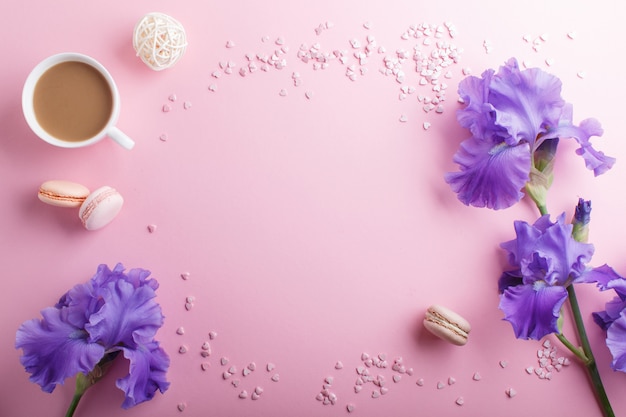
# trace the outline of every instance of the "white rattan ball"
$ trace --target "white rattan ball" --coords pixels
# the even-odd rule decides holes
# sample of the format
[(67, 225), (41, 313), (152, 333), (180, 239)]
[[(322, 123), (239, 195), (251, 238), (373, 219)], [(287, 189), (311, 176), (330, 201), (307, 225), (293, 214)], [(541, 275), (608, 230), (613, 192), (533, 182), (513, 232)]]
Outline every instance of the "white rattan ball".
[(149, 13), (140, 20), (135, 26), (133, 38), (133, 45), (137, 55), (141, 60), (153, 70), (158, 71), (171, 67), (181, 58), (185, 51), (187, 44), (185, 31), (183, 27), (178, 21), (171, 17), (162, 13)]

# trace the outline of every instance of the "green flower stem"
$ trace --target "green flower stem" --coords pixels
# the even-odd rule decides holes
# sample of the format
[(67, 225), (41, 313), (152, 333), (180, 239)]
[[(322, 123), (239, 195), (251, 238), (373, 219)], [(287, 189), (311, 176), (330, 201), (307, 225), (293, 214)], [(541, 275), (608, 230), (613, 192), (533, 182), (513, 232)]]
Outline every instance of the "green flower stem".
[(599, 373), (595, 359), (588, 338), (573, 285), (567, 287), (570, 305), (576, 326), (581, 342), (584, 355), (588, 360), (584, 362), (596, 394), (597, 399), (603, 411), (604, 417), (615, 417), (615, 415), (607, 395)]
[(89, 376), (79, 373), (76, 380), (76, 386), (74, 394), (71, 402), (66, 413), (66, 417), (72, 417), (82, 397), (86, 391), (92, 384)]
[(106, 353), (96, 366), (88, 374), (78, 373), (76, 377), (76, 385), (74, 395), (66, 413), (66, 417), (73, 417), (76, 409), (82, 397), (87, 390), (101, 379), (112, 365), (113, 361), (118, 355), (120, 350)]
[[(580, 341), (583, 349), (574, 346), (562, 333), (556, 334), (557, 338), (576, 356), (580, 359), (586, 368), (598, 402), (603, 412), (604, 417), (615, 417), (615, 415), (607, 395), (595, 360), (584, 324), (578, 301), (575, 292), (574, 285), (570, 283), (567, 287), (569, 302)], [(547, 206), (538, 199), (532, 198), (542, 216), (548, 214)]]
[(585, 354), (580, 348), (578, 348), (571, 342), (561, 333), (555, 335), (574, 355), (575, 355), (586, 365), (589, 361), (588, 357)]

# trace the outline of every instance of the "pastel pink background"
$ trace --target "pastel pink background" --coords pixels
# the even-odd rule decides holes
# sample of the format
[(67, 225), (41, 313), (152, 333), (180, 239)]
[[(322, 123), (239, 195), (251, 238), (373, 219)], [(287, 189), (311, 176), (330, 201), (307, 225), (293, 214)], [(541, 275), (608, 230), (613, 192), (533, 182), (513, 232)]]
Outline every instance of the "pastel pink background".
[[(596, 179), (585, 168), (573, 145), (563, 140), (549, 206), (552, 213), (570, 216), (579, 196), (593, 201), (592, 241), (597, 249), (592, 264), (609, 263), (624, 275), (623, 232), (626, 228), (624, 188), (626, 149), (623, 140), (624, 58), (621, 50), (623, 7), (618, 1), (384, 1), (148, 1), (6, 0), (0, 3), (2, 51), (0, 118), (0, 173), (3, 195), (0, 220), (0, 246), (4, 296), (0, 308), (0, 416), (62, 416), (73, 393), (73, 379), (47, 395), (27, 379), (14, 346), (15, 330), (71, 287), (90, 278), (100, 263), (148, 268), (161, 284), (157, 295), (167, 320), (157, 337), (171, 356), (170, 391), (126, 412), (119, 407), (124, 397), (113, 383), (127, 371), (123, 362), (83, 398), (77, 416), (341, 416), (352, 403), (358, 416), (600, 415), (582, 368), (574, 363), (547, 381), (525, 373), (526, 366), (537, 366), (538, 341), (517, 341), (498, 308), (496, 281), (506, 262), (498, 243), (514, 238), (513, 220), (535, 221), (537, 213), (527, 201), (500, 212), (464, 207), (443, 180), (444, 173), (455, 169), (451, 155), (468, 133), (455, 124), (456, 88), (465, 67), (477, 75), (513, 56), (556, 74), (564, 81), (563, 98), (574, 104), (575, 120), (598, 117), (606, 131), (596, 146), (619, 160), (612, 171)], [(123, 108), (118, 126), (137, 141), (130, 152), (107, 140), (84, 150), (57, 149), (39, 140), (29, 130), (21, 114), (21, 87), (31, 68), (47, 55), (72, 50), (94, 56), (110, 70), (120, 89)], [(349, 39), (372, 36), (390, 52), (416, 44), (400, 38), (409, 25), (454, 23), (459, 34), (451, 41), (464, 52), (453, 70), (443, 114), (425, 113), (415, 95), (399, 101), (399, 83), (378, 73), (384, 55), (371, 57), (367, 74), (352, 82), (345, 75), (346, 67), (335, 60), (326, 70), (315, 70), (295, 57), (300, 45), (319, 42), (323, 50), (350, 49)], [(107, 184), (118, 189), (127, 201), (119, 217), (104, 229), (90, 233), (82, 228), (75, 211), (46, 206), (35, 198), (39, 184), (51, 178), (78, 181), (93, 189)], [(135, 56), (131, 40), (135, 23), (151, 10), (167, 13), (184, 23), (190, 44), (184, 58), (172, 69), (154, 73)], [(602, 332), (589, 319), (612, 296), (584, 286), (578, 291), (600, 370), (617, 415), (626, 414), (626, 375), (612, 372)], [(421, 325), (424, 310), (432, 303), (443, 303), (466, 317), (474, 325), (469, 344), (459, 349), (426, 334)], [(362, 352), (402, 359), (415, 373), (394, 384), (390, 368), (379, 372), (387, 377), (388, 395), (371, 399), (372, 384), (356, 395), (353, 389)], [(286, 69), (211, 78), (221, 60), (243, 65), (246, 53), (271, 52), (278, 36), (290, 47)], [(222, 378), (222, 356), (240, 371), (252, 361), (258, 368), (236, 388)], [(332, 377), (338, 405), (326, 407), (315, 399), (328, 375)], [(201, 370), (200, 346), (214, 330), (210, 370)], [(522, 38), (550, 34), (538, 53)], [(242, 389), (251, 393), (257, 385), (265, 390), (258, 401), (237, 398)], [(329, 20), (335, 25), (318, 36), (314, 29)], [(451, 377), (458, 382), (438, 391), (436, 384)], [(408, 61), (406, 84), (418, 85)], [(184, 309), (187, 296), (196, 297), (192, 311)], [(291, 73), (301, 74), (302, 85), (294, 88)], [(272, 374), (264, 370), (267, 362), (277, 365)], [(513, 399), (504, 394), (509, 387), (518, 391)], [(177, 352), (182, 344), (190, 349), (185, 355)], [(472, 381), (473, 373), (480, 372), (482, 381)], [(570, 356), (559, 345), (559, 355)]]

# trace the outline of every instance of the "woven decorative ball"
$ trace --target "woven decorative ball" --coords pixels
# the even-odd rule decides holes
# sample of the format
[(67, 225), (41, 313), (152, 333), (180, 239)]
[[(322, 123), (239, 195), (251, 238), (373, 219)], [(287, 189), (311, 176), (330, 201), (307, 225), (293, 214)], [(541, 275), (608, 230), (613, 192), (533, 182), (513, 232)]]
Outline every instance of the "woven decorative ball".
[(181, 58), (185, 51), (187, 46), (186, 34), (184, 29), (180, 22), (165, 14), (161, 13), (149, 13), (142, 18), (135, 26), (133, 38), (133, 45), (137, 55), (141, 60), (153, 70), (158, 71), (171, 67)]

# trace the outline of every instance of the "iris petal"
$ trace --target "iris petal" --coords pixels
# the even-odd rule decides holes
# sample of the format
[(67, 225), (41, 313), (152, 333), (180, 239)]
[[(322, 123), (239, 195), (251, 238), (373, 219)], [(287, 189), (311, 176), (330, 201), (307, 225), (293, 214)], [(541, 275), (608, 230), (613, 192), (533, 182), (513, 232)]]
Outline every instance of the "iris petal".
[(118, 388), (125, 392), (125, 399), (121, 407), (126, 409), (145, 401), (150, 400), (158, 390), (162, 393), (168, 389), (170, 383), (166, 381), (166, 372), (169, 365), (169, 358), (163, 349), (155, 341), (146, 345), (141, 345), (134, 349), (122, 349), (125, 357), (130, 361), (129, 374), (125, 377), (117, 380), (116, 384)]
[(460, 172), (446, 173), (445, 180), (458, 195), (459, 200), (468, 205), (498, 209), (507, 208), (519, 201), (524, 196), (521, 191), (528, 179), (530, 169), (531, 159), (529, 147), (526, 143), (515, 146), (509, 146), (503, 143), (491, 143), (472, 137), (463, 142), (454, 157), (454, 161), (460, 166)]
[(562, 304), (567, 299), (567, 291), (564, 287), (558, 286), (536, 285), (520, 285), (507, 288), (501, 296), (499, 308), (505, 313), (505, 319), (511, 323), (517, 338), (538, 340), (547, 335), (558, 331), (557, 322)]
[(136, 288), (130, 283), (125, 280), (119, 280), (107, 283), (101, 290), (101, 294), (106, 302), (98, 312), (90, 316), (90, 322), (84, 328), (90, 333), (90, 342), (98, 342), (110, 347), (122, 344), (128, 347), (133, 347), (140, 343), (149, 342), (155, 335), (158, 329), (163, 323), (163, 317), (160, 306), (154, 299), (156, 295), (153, 289), (147, 286)]
[(52, 392), (57, 384), (62, 384), (66, 378), (74, 376), (79, 372), (86, 373), (91, 371), (105, 353), (102, 345), (89, 343), (87, 339), (88, 335), (83, 329), (77, 328), (68, 322), (65, 309), (59, 309), (51, 307), (42, 311), (42, 320), (34, 319), (23, 323), (17, 332), (15, 347), (24, 349), (20, 360), (27, 372), (31, 373), (30, 380), (40, 385), (45, 392)]
[(626, 372), (626, 312), (622, 311), (621, 315), (611, 324), (607, 331), (607, 336), (606, 343), (613, 357), (613, 360), (611, 366), (613, 370)]

